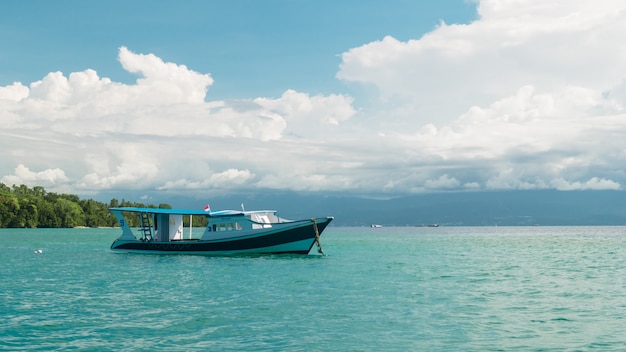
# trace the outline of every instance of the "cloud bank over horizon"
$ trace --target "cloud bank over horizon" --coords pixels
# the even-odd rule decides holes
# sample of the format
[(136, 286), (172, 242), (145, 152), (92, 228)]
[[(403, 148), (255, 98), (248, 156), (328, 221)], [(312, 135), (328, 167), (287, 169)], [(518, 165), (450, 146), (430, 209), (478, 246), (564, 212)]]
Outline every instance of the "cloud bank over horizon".
[(290, 89), (278, 96), (231, 100), (211, 100), (212, 74), (197, 72), (180, 63), (166, 62), (153, 53), (137, 53), (122, 45), (117, 58), (124, 70), (138, 77), (132, 84), (116, 82), (91, 69), (66, 74), (54, 70), (38, 81), (0, 86), (0, 183), (40, 185), (55, 191), (89, 194), (110, 190), (157, 191), (203, 196), (243, 191), (278, 190), (337, 192), (365, 195), (390, 195), (438, 191), (555, 189), (560, 190), (623, 190), (626, 183), (626, 43), (619, 39), (626, 30), (626, 4), (612, 0), (547, 3), (543, 1), (483, 0), (478, 3), (478, 19), (468, 24), (441, 24), (420, 38), (402, 41), (389, 36), (349, 49), (343, 53), (336, 77), (350, 85), (369, 87), (352, 94), (311, 94)]

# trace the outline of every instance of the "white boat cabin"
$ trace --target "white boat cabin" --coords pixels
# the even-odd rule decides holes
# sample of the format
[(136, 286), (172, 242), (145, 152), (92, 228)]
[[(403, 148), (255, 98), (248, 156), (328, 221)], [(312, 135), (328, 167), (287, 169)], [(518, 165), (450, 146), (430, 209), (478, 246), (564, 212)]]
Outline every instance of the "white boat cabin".
[[(127, 208), (112, 208), (111, 210), (117, 218), (126, 238), (130, 239), (134, 238), (143, 241), (191, 241), (236, 237), (256, 230), (272, 228), (272, 224), (282, 223), (290, 221), (278, 217), (275, 210), (247, 211), (235, 211), (229, 210), (214, 212), (191, 211), (187, 210), (140, 208), (131, 209)], [(193, 224), (193, 216), (203, 216), (207, 218), (208, 224), (201, 232), (199, 228), (190, 227), (185, 228), (183, 224), (183, 217), (189, 217), (189, 224)], [(140, 224), (138, 228), (130, 229), (123, 213), (138, 213), (140, 218)]]

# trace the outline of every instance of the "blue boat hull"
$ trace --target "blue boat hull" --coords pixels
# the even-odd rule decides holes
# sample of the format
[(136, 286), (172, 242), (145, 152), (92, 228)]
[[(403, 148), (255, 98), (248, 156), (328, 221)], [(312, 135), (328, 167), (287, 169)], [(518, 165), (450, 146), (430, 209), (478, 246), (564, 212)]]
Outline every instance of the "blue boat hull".
[(315, 224), (310, 221), (283, 228), (276, 228), (260, 231), (256, 233), (234, 238), (209, 240), (149, 241), (129, 240), (117, 239), (111, 246), (112, 250), (127, 252), (140, 252), (160, 254), (172, 254), (177, 253), (186, 254), (220, 255), (243, 254), (308, 254), (314, 245), (316, 236), (315, 225), (320, 235), (333, 218), (317, 218)]

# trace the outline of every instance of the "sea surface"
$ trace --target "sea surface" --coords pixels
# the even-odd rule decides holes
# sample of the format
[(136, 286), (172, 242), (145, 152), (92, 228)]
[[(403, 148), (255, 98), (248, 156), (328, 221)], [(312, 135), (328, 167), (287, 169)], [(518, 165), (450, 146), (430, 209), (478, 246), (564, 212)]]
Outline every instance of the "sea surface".
[(321, 237), (326, 256), (302, 256), (286, 255), (222, 257), (171, 255), (120, 254), (109, 251), (110, 244), (119, 235), (119, 229), (0, 229), (0, 351), (419, 351), (626, 351), (626, 227), (411, 227), (357, 228), (329, 227)]

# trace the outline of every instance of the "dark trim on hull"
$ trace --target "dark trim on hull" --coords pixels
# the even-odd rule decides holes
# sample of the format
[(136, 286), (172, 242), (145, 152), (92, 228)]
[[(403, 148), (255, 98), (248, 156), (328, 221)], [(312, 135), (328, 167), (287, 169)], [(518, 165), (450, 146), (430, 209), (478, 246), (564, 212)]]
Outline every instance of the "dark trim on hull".
[[(210, 253), (213, 252), (229, 252), (246, 251), (249, 253), (254, 253), (253, 249), (257, 249), (264, 253), (308, 254), (315, 243), (315, 232), (312, 224), (303, 226), (261, 234), (254, 237), (250, 237), (239, 239), (226, 239), (206, 241), (180, 241), (160, 242), (156, 241), (150, 242), (133, 242), (123, 243), (116, 246), (117, 241), (113, 242), (111, 249), (116, 250), (172, 252), (173, 253), (198, 252)], [(307, 251), (295, 251), (263, 252), (263, 248), (292, 243), (311, 239), (311, 244)], [(328, 218), (316, 223), (320, 234), (333, 218)]]

